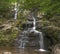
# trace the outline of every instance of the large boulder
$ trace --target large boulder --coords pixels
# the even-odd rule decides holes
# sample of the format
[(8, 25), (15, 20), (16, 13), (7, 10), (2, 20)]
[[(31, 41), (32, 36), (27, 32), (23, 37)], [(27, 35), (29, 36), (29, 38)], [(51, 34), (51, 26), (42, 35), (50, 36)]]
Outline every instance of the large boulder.
[(56, 44), (52, 50), (52, 54), (60, 54), (60, 44), (57, 44), (57, 46)]

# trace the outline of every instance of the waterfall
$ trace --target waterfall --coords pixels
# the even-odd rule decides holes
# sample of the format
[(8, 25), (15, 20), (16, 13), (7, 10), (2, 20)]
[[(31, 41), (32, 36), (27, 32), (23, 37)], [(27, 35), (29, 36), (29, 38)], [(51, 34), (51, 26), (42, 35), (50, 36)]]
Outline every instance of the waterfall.
[(15, 12), (14, 19), (17, 19), (18, 10), (17, 3), (15, 3), (15, 9), (14, 7)]
[(27, 31), (23, 31), (20, 35), (20, 39), (19, 44), (20, 42), (19, 48), (25, 48), (26, 44), (28, 41), (28, 36)]
[(33, 26), (32, 31), (33, 31), (38, 34), (39, 34), (39, 40), (40, 38), (39, 43), (40, 47), (39, 51), (47, 51), (45, 50), (44, 49), (44, 40), (42, 32), (37, 31), (36, 28), (36, 20), (34, 16), (33, 18)]
[(40, 48), (43, 49), (44, 49), (44, 44), (42, 32), (39, 33), (40, 42), (39, 40)]
[(37, 29), (36, 28), (36, 20), (34, 16), (33, 18), (33, 30)]
[(44, 46), (44, 40), (42, 32), (39, 32), (39, 36), (40, 40), (39, 43), (40, 47), (39, 51), (47, 51), (43, 49), (45, 49)]
[[(33, 31), (34, 34), (38, 34), (38, 36), (37, 36), (39, 40), (38, 43), (39, 41), (39, 46), (40, 46), (38, 50), (39, 51), (44, 51), (45, 52), (46, 51), (44, 47), (44, 39), (43, 35), (41, 31), (36, 30), (36, 20), (34, 16), (32, 14), (33, 22), (32, 20), (33, 26), (34, 27), (28, 28), (25, 32), (25, 29), (22, 33), (22, 34), (19, 35), (20, 37), (18, 41), (20, 45), (18, 46), (21, 48), (25, 48), (27, 43), (29, 43), (28, 37), (29, 39), (29, 33), (30, 35)], [(17, 14), (16, 16), (17, 13), (16, 11), (15, 18), (16, 20), (16, 18)], [(28, 21), (28, 23), (32, 22), (30, 21)], [(36, 37), (35, 35), (34, 37)], [(31, 24), (29, 24), (29, 25), (30, 25)], [(33, 42), (33, 41), (32, 40), (32, 42)], [(30, 41), (30, 43), (31, 43), (31, 42)]]
[[(30, 30), (30, 34), (32, 32), (38, 32), (34, 30), (36, 30), (36, 20), (34, 16), (32, 17), (33, 19), (33, 26)], [(28, 29), (29, 29), (29, 28), (28, 27)]]

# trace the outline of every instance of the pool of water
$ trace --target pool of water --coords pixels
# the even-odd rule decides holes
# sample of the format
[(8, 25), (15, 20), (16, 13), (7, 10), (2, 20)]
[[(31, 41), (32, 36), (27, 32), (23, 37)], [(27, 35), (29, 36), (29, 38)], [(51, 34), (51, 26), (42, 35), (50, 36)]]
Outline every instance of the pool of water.
[(0, 47), (0, 54), (49, 54), (47, 52), (43, 52), (35, 51), (36, 50), (31, 48), (23, 49), (18, 49), (14, 47)]

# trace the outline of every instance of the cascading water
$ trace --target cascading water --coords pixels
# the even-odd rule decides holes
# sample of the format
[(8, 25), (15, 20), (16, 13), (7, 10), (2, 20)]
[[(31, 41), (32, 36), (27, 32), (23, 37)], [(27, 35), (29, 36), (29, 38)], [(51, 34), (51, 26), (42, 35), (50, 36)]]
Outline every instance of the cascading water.
[[(25, 29), (22, 33), (22, 35), (21, 33), (17, 39), (17, 43), (19, 48), (25, 48), (27, 43), (32, 43), (30, 42), (29, 42), (28, 38), (29, 40), (29, 33), (35, 32), (34, 33), (34, 34), (38, 34), (40, 36), (36, 36), (39, 37), (39, 42), (38, 40), (39, 44), (39, 49), (36, 51), (41, 51), (45, 52), (46, 51), (44, 47), (44, 38), (42, 32), (40, 32), (37, 30), (36, 29), (36, 20), (34, 16), (32, 14), (33, 22), (33, 27), (32, 28), (28, 28), (25, 32)], [(15, 18), (16, 20), (17, 13), (16, 11)], [(27, 21), (30, 23), (32, 21)], [(32, 41), (33, 44), (34, 41)], [(30, 25), (30, 24), (29, 23), (29, 25)], [(35, 37), (35, 36), (34, 35), (34, 37)]]
[(18, 10), (17, 3), (15, 3), (15, 7), (14, 10), (15, 12), (14, 19), (17, 19)]
[(44, 46), (44, 40), (42, 32), (39, 32), (39, 36), (40, 40), (39, 43), (40, 47), (39, 51), (47, 51), (43, 49), (45, 49)]
[(19, 34), (19, 36), (16, 41), (17, 41), (17, 44), (18, 48), (25, 48), (26, 47), (26, 43), (28, 43), (28, 32), (27, 31), (23, 31), (23, 32)]
[(37, 29), (36, 28), (36, 21), (34, 17), (33, 18), (33, 30)]
[(33, 17), (33, 27), (31, 31), (31, 32), (35, 32), (35, 33), (39, 34), (40, 42), (39, 40), (40, 49), (37, 51), (47, 51), (45, 50), (44, 49), (44, 43), (43, 39), (44, 41), (42, 32), (37, 31), (36, 28), (36, 20), (34, 16)]
[[(17, 48), (25, 48), (26, 44), (28, 41), (27, 42), (28, 36), (26, 35), (27, 33), (27, 31), (23, 31), (16, 40), (17, 42), (17, 44), (15, 44), (19, 47)], [(16, 2), (15, 5), (14, 11), (15, 11), (14, 19), (17, 19), (18, 11), (18, 4)], [(15, 28), (20, 31), (18, 27)]]

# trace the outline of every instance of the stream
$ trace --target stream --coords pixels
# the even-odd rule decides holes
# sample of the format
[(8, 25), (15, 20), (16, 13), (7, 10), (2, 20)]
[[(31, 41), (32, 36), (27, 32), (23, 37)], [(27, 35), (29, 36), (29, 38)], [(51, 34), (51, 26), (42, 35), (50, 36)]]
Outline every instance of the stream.
[(0, 54), (49, 54), (46, 52), (34, 51), (36, 50), (31, 48), (30, 50), (30, 48), (26, 49), (18, 49), (14, 47), (0, 47)]

